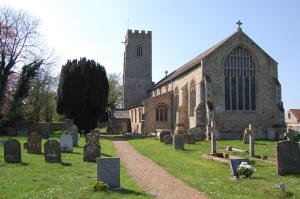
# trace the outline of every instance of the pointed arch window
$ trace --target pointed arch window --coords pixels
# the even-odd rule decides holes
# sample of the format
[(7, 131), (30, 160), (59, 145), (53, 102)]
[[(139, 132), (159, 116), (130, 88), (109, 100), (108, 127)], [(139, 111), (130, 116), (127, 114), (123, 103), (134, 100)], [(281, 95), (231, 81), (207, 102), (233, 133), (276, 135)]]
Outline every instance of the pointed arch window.
[(255, 67), (254, 63), (253, 58), (249, 51), (240, 46), (233, 49), (228, 55), (225, 60), (224, 65), (224, 80), (225, 90), (224, 88), (225, 96), (225, 110), (230, 110), (234, 111), (238, 110), (243, 111), (256, 111), (256, 92), (255, 85), (256, 87), (255, 80)]
[(193, 80), (190, 85), (190, 116), (193, 117), (194, 117), (194, 112), (196, 105), (196, 94), (195, 81)]
[(165, 105), (161, 105), (157, 108), (156, 109), (156, 121), (162, 122), (164, 121), (168, 121), (168, 111), (167, 107), (163, 106)]
[(142, 46), (143, 45), (139, 44), (137, 46), (137, 56), (142, 56)]

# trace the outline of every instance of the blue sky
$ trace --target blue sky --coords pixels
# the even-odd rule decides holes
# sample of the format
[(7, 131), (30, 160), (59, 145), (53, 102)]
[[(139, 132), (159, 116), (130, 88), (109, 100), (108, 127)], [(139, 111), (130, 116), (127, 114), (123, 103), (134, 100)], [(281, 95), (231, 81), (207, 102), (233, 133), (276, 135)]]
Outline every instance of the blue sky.
[(297, 58), (300, 54), (300, 1), (251, 0), (229, 0), (225, 1), (217, 0), (203, 1), (181, 0), (153, 0), (149, 1), (143, 0), (109, 0), (105, 1), (95, 0), (25, 0), (0, 0), (0, 5), (5, 5), (19, 9), (23, 9), (40, 18), (42, 23), (40, 30), (49, 46), (54, 49), (60, 58), (55, 69), (58, 73), (62, 65), (69, 59), (84, 57), (95, 60), (105, 66), (108, 73), (122, 73), (124, 45), (120, 42), (124, 41), (127, 28), (142, 30), (151, 30), (153, 35), (152, 41), (153, 81), (157, 82), (163, 77), (165, 69), (170, 72), (174, 70), (234, 32), (237, 27), (236, 23), (239, 19), (243, 22), (242, 29), (249, 36), (272, 57), (279, 63), (279, 79), (282, 85), (282, 93), (285, 109), (300, 108), (300, 92), (298, 80), (300, 72), (300, 63)]

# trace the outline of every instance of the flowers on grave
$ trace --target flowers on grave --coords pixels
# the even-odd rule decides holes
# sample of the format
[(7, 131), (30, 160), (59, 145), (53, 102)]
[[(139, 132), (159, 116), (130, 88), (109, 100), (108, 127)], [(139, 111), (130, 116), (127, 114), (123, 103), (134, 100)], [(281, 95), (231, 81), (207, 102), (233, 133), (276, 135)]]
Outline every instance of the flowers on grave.
[(246, 162), (240, 162), (242, 163), (238, 166), (237, 171), (238, 175), (241, 176), (250, 177), (255, 171), (252, 167), (251, 165)]
[(91, 187), (91, 191), (96, 192), (102, 191), (106, 191), (108, 189), (108, 185), (101, 181), (96, 181)]

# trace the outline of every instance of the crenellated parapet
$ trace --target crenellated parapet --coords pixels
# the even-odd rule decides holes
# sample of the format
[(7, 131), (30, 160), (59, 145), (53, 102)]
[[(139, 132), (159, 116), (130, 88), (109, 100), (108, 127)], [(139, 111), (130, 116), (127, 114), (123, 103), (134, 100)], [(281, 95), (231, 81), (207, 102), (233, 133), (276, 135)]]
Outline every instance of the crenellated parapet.
[(140, 30), (134, 30), (134, 31), (130, 29), (127, 30), (126, 39), (128, 38), (135, 39), (141, 38), (146, 39), (152, 39), (152, 31), (147, 31), (143, 30), (139, 31)]

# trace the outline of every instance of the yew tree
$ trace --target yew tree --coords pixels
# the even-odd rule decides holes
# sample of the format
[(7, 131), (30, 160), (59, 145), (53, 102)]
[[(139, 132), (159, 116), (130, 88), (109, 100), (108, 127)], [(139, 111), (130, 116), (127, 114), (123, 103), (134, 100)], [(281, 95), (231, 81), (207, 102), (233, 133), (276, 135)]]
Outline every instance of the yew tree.
[(87, 60), (86, 58), (82, 58), (79, 60), (68, 60), (66, 64), (62, 66), (60, 78), (57, 93), (57, 111), (59, 114), (63, 114), (68, 118), (73, 119), (73, 121), (78, 127), (79, 131), (84, 130), (85, 134), (96, 127), (97, 121), (101, 120), (105, 117), (108, 98), (109, 87), (108, 80), (106, 73), (105, 68), (98, 63), (93, 60)]

